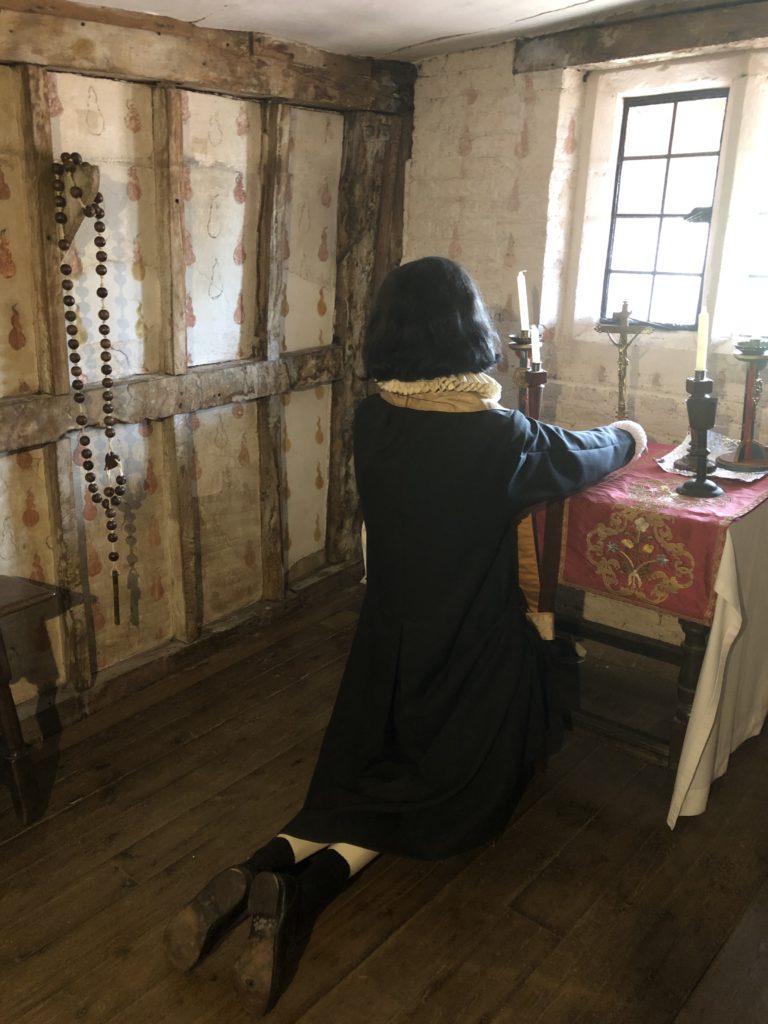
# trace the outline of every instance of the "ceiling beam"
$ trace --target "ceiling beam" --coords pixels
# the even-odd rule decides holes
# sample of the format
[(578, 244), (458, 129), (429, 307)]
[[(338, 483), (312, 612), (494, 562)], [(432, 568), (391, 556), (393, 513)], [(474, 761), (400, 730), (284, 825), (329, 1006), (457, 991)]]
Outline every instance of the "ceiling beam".
[(381, 113), (402, 113), (412, 110), (415, 69), (411, 64), (335, 55), (303, 44), (283, 43), (255, 33), (200, 28), (169, 18), (85, 6), (57, 0), (29, 4), (26, 0), (4, 0), (0, 14), (0, 63), (21, 63), (54, 69), (138, 81), (160, 82), (251, 99), (276, 99), (322, 109), (345, 110), (368, 110)]
[(641, 57), (658, 58), (690, 51), (768, 39), (768, 2), (764, 0), (744, 0), (725, 6), (705, 7), (672, 13), (664, 13), (517, 40), (513, 67), (515, 73), (529, 72), (578, 66), (599, 65)]

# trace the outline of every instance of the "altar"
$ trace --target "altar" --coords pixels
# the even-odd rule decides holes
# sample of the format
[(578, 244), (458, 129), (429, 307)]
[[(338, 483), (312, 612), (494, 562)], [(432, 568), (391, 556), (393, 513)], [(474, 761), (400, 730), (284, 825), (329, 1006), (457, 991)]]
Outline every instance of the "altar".
[[(668, 449), (652, 445), (649, 453), (595, 486), (564, 501), (560, 528), (552, 530), (550, 508), (544, 563), (563, 585), (676, 616), (684, 630), (671, 758), (677, 769), (667, 821), (672, 828), (680, 815), (695, 815), (704, 812), (712, 782), (726, 771), (731, 753), (747, 739), (759, 733), (768, 714), (768, 668), (765, 638), (768, 568), (768, 477), (756, 482), (721, 481), (725, 493), (718, 498), (698, 499), (678, 494), (675, 489), (681, 478), (663, 472), (654, 460)], [(559, 558), (553, 558), (552, 544), (559, 547)]]

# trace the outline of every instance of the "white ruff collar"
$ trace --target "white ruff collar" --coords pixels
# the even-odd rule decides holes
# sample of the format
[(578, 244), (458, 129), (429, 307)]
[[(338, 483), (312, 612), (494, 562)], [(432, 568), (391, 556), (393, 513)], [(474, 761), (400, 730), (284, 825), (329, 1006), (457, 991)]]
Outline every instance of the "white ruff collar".
[(395, 380), (377, 381), (379, 388), (384, 391), (405, 396), (446, 392), (461, 392), (475, 394), (482, 398), (499, 401), (502, 391), (501, 385), (487, 373), (465, 373), (455, 375), (415, 381), (403, 381)]

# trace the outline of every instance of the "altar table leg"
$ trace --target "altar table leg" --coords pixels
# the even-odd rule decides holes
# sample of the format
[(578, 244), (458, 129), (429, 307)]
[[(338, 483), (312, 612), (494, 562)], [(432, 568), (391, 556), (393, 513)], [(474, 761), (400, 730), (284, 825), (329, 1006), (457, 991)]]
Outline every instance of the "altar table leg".
[(37, 805), (37, 786), (30, 755), (32, 748), (24, 742), (16, 708), (10, 689), (11, 673), (2, 636), (0, 632), (0, 753), (7, 766), (10, 776), (11, 792), (16, 812), (25, 826), (36, 817)]
[(677, 704), (670, 741), (669, 764), (670, 768), (676, 769), (679, 762), (683, 741), (689, 720), (697, 684), (703, 661), (710, 630), (707, 626), (687, 620), (678, 619), (685, 635), (681, 645), (682, 661), (678, 675), (677, 694)]

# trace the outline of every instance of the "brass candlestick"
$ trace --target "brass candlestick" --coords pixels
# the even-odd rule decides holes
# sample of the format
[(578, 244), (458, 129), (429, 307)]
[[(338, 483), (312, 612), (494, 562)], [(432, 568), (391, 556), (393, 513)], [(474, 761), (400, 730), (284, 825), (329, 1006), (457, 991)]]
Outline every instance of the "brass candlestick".
[(760, 338), (737, 343), (738, 354), (734, 354), (736, 359), (747, 364), (741, 438), (741, 442), (734, 456), (730, 457), (721, 456), (716, 459), (717, 465), (735, 472), (750, 472), (768, 469), (768, 449), (754, 440), (756, 413), (763, 389), (763, 383), (760, 373), (768, 363), (768, 339)]
[(688, 496), (709, 498), (723, 495), (724, 491), (714, 481), (707, 479), (708, 453), (708, 431), (714, 426), (717, 407), (717, 398), (712, 394), (713, 380), (707, 377), (705, 370), (696, 370), (694, 376), (686, 378), (686, 390), (690, 396), (686, 402), (691, 433), (690, 454), (696, 475), (694, 479), (690, 479), (676, 488), (677, 493)]
[[(595, 332), (607, 334), (610, 341), (618, 349), (618, 396), (617, 419), (625, 419), (627, 415), (626, 406), (626, 382), (628, 367), (628, 349), (639, 335), (653, 333), (653, 328), (649, 326), (641, 326), (636, 329), (635, 325), (630, 326), (630, 312), (628, 308), (628, 303), (624, 301), (620, 312), (615, 312), (611, 318), (602, 318), (595, 326)], [(613, 333), (618, 333), (618, 338), (612, 337)]]

